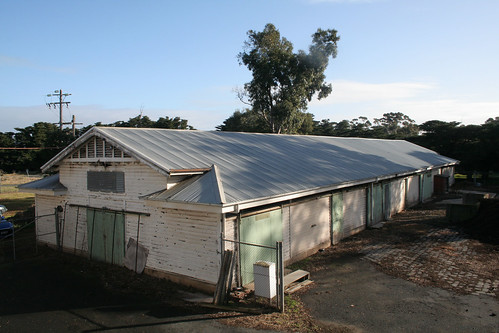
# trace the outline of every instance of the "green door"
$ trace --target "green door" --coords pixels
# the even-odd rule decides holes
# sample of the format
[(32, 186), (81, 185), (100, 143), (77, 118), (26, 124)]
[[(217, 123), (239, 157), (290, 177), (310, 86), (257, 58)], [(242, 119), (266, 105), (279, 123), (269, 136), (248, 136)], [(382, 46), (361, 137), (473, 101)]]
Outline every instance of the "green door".
[(372, 213), (373, 218), (372, 225), (373, 225), (384, 220), (383, 211), (383, 188), (382, 184), (374, 184), (372, 189), (373, 211), (373, 215)]
[[(240, 241), (246, 243), (261, 245), (275, 248), (277, 241), (282, 241), (282, 209), (272, 211), (242, 218), (240, 224)], [(242, 244), (240, 246), (241, 276), (243, 285), (250, 283), (254, 280), (253, 273), (253, 263), (260, 261), (276, 262), (276, 250), (268, 248)]]
[(422, 190), (423, 195), (422, 198), (423, 200), (430, 199), (432, 195), (433, 187), (433, 185), (432, 172), (427, 172), (426, 174), (422, 175), (422, 184), (423, 192)]
[(332, 219), (332, 243), (337, 244), (342, 239), (343, 227), (343, 192), (337, 192), (332, 195), (332, 203), (331, 207), (332, 211), (331, 213)]
[(120, 265), (122, 264), (125, 252), (124, 240), (125, 236), (124, 220), (124, 214), (116, 212), (87, 209), (88, 251), (91, 259)]

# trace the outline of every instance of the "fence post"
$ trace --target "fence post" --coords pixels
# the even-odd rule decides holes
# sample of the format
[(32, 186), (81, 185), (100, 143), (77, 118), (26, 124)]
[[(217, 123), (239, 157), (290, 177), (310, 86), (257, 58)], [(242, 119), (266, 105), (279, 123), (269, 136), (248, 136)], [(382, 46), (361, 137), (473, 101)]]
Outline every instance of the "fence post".
[(56, 240), (56, 244), (58, 249), (60, 249), (60, 238), (59, 213), (59, 207), (61, 206), (59, 206), (55, 208), (55, 222)]
[(283, 255), (282, 243), (283, 242), (280, 241), (276, 242), (277, 258), (278, 274), (279, 272), (278, 279), (278, 289), (277, 291), (278, 295), (277, 299), (278, 301), (278, 308), (282, 314), (284, 311), (284, 276)]
[(16, 261), (16, 255), (15, 238), (15, 230), (14, 228), (12, 234), (12, 238), (13, 254), (13, 260)]

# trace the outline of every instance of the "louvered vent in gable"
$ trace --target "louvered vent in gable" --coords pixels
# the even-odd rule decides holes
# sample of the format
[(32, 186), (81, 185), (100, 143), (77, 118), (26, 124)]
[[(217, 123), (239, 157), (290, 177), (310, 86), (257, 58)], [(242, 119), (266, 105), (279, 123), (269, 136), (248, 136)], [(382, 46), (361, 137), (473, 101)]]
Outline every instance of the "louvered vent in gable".
[(108, 158), (112, 158), (113, 156), (113, 148), (109, 143), (105, 142), (104, 141), (105, 153), (105, 157)]
[(87, 153), (87, 145), (83, 145), (80, 149), (79, 159), (80, 158), (86, 158), (87, 156), (86, 151)]
[(95, 138), (96, 156), (97, 158), (102, 157), (104, 157), (104, 141), (100, 138)]
[(88, 151), (87, 157), (90, 158), (94, 158), (95, 156), (95, 141), (93, 137), (92, 139), (88, 141), (86, 145), (87, 147), (87, 153)]
[(102, 160), (111, 161), (119, 161), (130, 160), (132, 157), (125, 153), (120, 149), (114, 146), (102, 139), (94, 137), (87, 141), (82, 145), (73, 153), (70, 156), (71, 159), (76, 159), (90, 161)]
[(113, 155), (114, 153), (114, 158), (122, 158), (122, 151), (120, 149), (116, 148), (114, 148)]

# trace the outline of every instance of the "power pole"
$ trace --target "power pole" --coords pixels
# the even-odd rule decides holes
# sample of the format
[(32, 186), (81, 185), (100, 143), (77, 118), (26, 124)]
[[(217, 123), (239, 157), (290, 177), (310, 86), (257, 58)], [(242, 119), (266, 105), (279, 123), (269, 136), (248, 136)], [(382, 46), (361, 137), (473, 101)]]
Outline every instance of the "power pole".
[(64, 101), (64, 98), (72, 94), (67, 93), (63, 93), (62, 89), (54, 91), (54, 94), (47, 94), (47, 97), (59, 96), (59, 102), (56, 102), (46, 103), (49, 108), (53, 106), (55, 110), (58, 104), (59, 107), (60, 117), (59, 123), (59, 125), (61, 132), (63, 129), (63, 105), (66, 105), (67, 108), (70, 102), (68, 102)]
[[(72, 124), (72, 134), (74, 138), (76, 135), (76, 130), (75, 125), (80, 125), (84, 123), (76, 123), (75, 118), (74, 114), (73, 116), (72, 114), (72, 121), (68, 124)], [(63, 124), (67, 124), (69, 123), (65, 123)]]

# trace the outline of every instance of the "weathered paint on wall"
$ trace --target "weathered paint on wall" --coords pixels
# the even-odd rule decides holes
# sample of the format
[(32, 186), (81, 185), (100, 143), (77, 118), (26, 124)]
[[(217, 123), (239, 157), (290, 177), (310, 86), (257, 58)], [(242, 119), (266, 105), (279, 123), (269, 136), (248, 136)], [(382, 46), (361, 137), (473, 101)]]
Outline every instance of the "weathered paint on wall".
[(310, 255), (309, 251), (317, 250), (316, 247), (328, 247), (330, 244), (330, 216), (329, 197), (318, 197), (318, 198), (295, 204), (290, 207), (289, 223), (290, 225), (290, 244), (291, 258), (301, 258), (305, 255)]
[(332, 203), (331, 207), (332, 211), (332, 243), (337, 244), (342, 239), (343, 221), (343, 192), (337, 192), (332, 195)]
[[(241, 218), (240, 227), (240, 241), (246, 243), (275, 247), (277, 241), (282, 241), (282, 210), (279, 209), (271, 211), (257, 214)], [(276, 263), (276, 251), (268, 248), (241, 244), (240, 248), (241, 276), (243, 285), (250, 283), (254, 280), (253, 273), (253, 264), (258, 261), (267, 261)]]
[(121, 265), (122, 265), (125, 254), (125, 233), (124, 214), (110, 211), (104, 211), (91, 209), (87, 209), (87, 228), (88, 250), (90, 259)]

